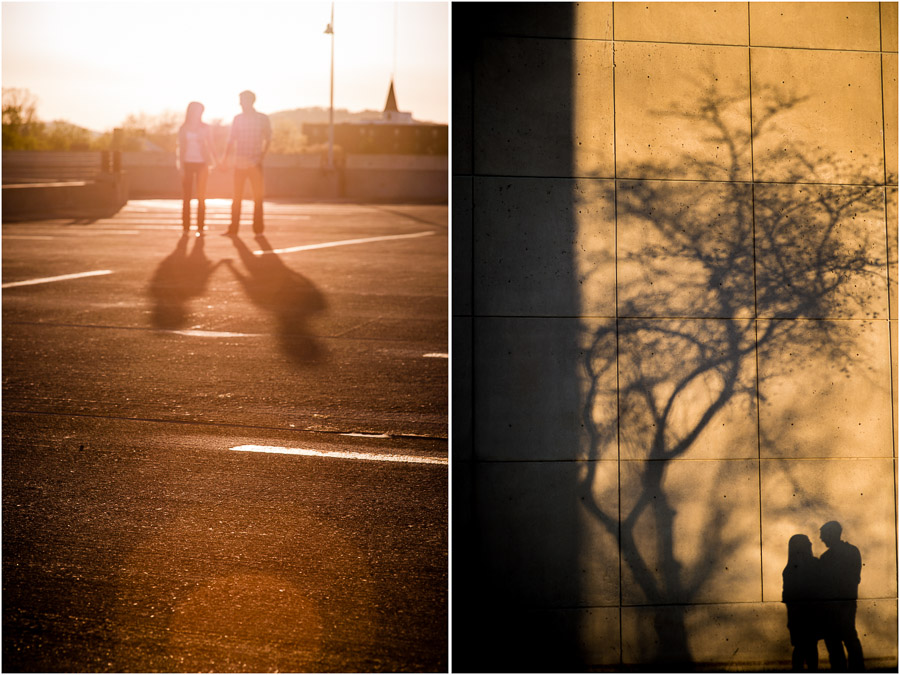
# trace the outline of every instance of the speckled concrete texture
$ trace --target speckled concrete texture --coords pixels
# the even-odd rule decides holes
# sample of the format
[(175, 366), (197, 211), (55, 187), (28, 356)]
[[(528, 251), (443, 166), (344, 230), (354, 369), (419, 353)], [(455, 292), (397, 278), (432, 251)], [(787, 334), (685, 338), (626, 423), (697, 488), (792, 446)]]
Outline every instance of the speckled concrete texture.
[(750, 185), (740, 183), (642, 181), (619, 181), (617, 193), (617, 283), (619, 315), (626, 317), (706, 317), (731, 318), (752, 316), (754, 311), (752, 200)]
[[(615, 55), (616, 170), (618, 178), (646, 178), (729, 180), (749, 181), (751, 168), (750, 137), (749, 63), (746, 49), (717, 46), (626, 42), (616, 44)], [(725, 127), (733, 142), (715, 142), (719, 123)], [(704, 114), (704, 106), (715, 106), (716, 120)]]
[[(619, 598), (618, 557), (615, 536), (587, 514), (585, 505), (593, 500), (608, 504), (616, 500), (617, 491), (616, 462), (594, 463), (591, 480), (582, 480), (587, 468), (571, 462), (522, 463), (510, 462), (486, 464), (478, 474), (477, 487), (484, 528), (482, 534), (496, 583), (510, 589), (529, 588), (526, 606), (547, 607), (603, 606), (617, 603)], [(577, 557), (578, 564), (574, 568), (561, 552), (567, 552)], [(573, 484), (581, 486), (572, 492)]]
[[(509, 37), (488, 37), (482, 46), (484, 57), (475, 65), (474, 100), (474, 161), (476, 174), (540, 176), (573, 176), (571, 164), (573, 157), (580, 176), (611, 176), (613, 163), (612, 74), (612, 46), (610, 42), (586, 40), (573, 43), (557, 39)], [(576, 92), (570, 87), (571, 77), (578, 77), (582, 85)], [(565, 71), (565, 77), (558, 77), (559, 70)]]
[(752, 72), (752, 93), (754, 113), (761, 120), (774, 105), (775, 113), (754, 142), (754, 179), (764, 181), (880, 184), (884, 182), (883, 165), (884, 161), (881, 66), (879, 53), (798, 49), (755, 49), (751, 50)]
[(686, 2), (680, 3), (658, 2), (648, 3), (626, 2), (617, 4), (615, 12), (615, 40), (620, 41), (664, 42), (706, 44), (743, 45), (748, 44), (748, 12), (747, 3), (727, 2)]
[(890, 374), (890, 348), (888, 324), (884, 321), (798, 321), (774, 323), (760, 320), (760, 331), (780, 330), (790, 331), (789, 338), (761, 351), (759, 361), (760, 412), (759, 417), (760, 451), (762, 457), (803, 458), (839, 457), (890, 457), (893, 452), (893, 436), (891, 426), (893, 395)]
[(560, 178), (523, 178), (477, 177), (474, 189), (476, 208), (474, 218), (474, 300), (476, 313), (482, 315), (553, 316), (579, 316), (585, 313), (606, 316), (614, 314), (615, 260), (615, 224), (612, 182), (606, 181)]
[(788, 670), (792, 650), (781, 593), (789, 537), (805, 533), (820, 556), (819, 526), (836, 519), (864, 559), (857, 623), (868, 668), (897, 666), (896, 458), (897, 454), (897, 3), (478, 3), (454, 10), (454, 41), (462, 30), (470, 56), (453, 119), (460, 118), (459, 236), (469, 248), (454, 266), (454, 319), (462, 327), (453, 349), (471, 350), (471, 398), (453, 406), (469, 405), (455, 466), (474, 486), (463, 505), (467, 542), (453, 553), (469, 572), (454, 583), (469, 593), (454, 606), (454, 660), (464, 670)]
[[(476, 457), (486, 461), (524, 461), (567, 460), (588, 457), (598, 443), (615, 453), (615, 439), (600, 435), (599, 430), (614, 426), (616, 417), (615, 369), (597, 369), (591, 378), (587, 369), (615, 358), (615, 335), (610, 320), (585, 321), (574, 319), (496, 317), (479, 319), (476, 327), (474, 365), (475, 373), (474, 398), (479, 401), (475, 419), (503, 420), (502, 424), (477, 424), (475, 428)], [(587, 397), (590, 386), (596, 395)]]
[(878, 3), (865, 2), (749, 2), (751, 45), (816, 49), (877, 51), (880, 47), (881, 30)]

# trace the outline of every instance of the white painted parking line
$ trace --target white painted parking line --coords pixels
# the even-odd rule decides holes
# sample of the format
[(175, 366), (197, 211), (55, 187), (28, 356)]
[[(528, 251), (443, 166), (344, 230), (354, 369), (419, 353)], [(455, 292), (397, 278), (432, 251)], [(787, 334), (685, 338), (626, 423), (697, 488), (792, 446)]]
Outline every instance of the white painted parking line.
[(89, 230), (84, 230), (76, 232), (66, 232), (66, 234), (73, 234), (79, 237), (88, 236), (103, 236), (112, 234), (119, 235), (137, 235), (142, 234), (137, 230), (131, 230), (111, 229), (99, 228), (101, 229)]
[(389, 235), (377, 237), (343, 240), (300, 246), (269, 250), (259, 250), (252, 252), (258, 256), (266, 254), (281, 254), (332, 247), (358, 244), (391, 240), (422, 237), (435, 234), (434, 230), (418, 233), (399, 235)]
[(66, 237), (96, 237), (108, 235), (138, 235), (142, 233), (137, 230), (105, 229), (101, 229), (73, 231), (69, 229), (61, 230), (57, 235), (2, 235), (2, 239), (27, 240), (54, 240)]
[(447, 458), (423, 457), (419, 456), (337, 451), (326, 451), (297, 448), (289, 448), (273, 446), (249, 445), (234, 446), (230, 450), (248, 452), (256, 452), (305, 456), (322, 457), (371, 461), (435, 464), (447, 466)]
[(83, 181), (66, 181), (62, 182), (26, 183), (12, 184), (8, 183), (2, 185), (3, 189), (39, 188), (73, 187), (80, 187), (88, 185), (88, 183)]
[(51, 277), (34, 279), (16, 282), (11, 282), (2, 284), (2, 288), (7, 288), (40, 284), (96, 276), (112, 274), (111, 270), (99, 270), (95, 271)]
[(173, 330), (159, 331), (163, 332), (187, 336), (194, 337), (223, 338), (252, 337), (259, 337), (263, 334), (250, 334), (234, 332), (200, 330), (192, 329), (186, 330)]
[(351, 437), (374, 438), (390, 438), (389, 434), (382, 434), (360, 433), (343, 433), (339, 435)]
[(25, 240), (52, 240), (55, 238), (51, 236), (25, 235), (2, 235), (2, 239)]
[(449, 358), (449, 355), (446, 353), (427, 353), (422, 356), (425, 358)]
[(184, 229), (182, 225), (155, 225), (135, 224), (134, 227), (140, 230), (165, 230), (169, 231), (174, 230), (180, 231)]

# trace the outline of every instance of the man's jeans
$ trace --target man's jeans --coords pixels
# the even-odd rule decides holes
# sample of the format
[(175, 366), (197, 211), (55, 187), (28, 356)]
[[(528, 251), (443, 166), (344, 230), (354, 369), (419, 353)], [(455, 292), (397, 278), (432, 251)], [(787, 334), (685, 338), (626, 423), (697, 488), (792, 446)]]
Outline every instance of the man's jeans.
[(253, 231), (260, 233), (263, 229), (263, 206), (264, 184), (262, 165), (260, 164), (245, 169), (235, 168), (234, 173), (234, 187), (231, 220), (231, 229), (237, 231), (240, 221), (241, 206), (245, 181), (249, 179), (253, 195), (254, 204), (253, 223)]

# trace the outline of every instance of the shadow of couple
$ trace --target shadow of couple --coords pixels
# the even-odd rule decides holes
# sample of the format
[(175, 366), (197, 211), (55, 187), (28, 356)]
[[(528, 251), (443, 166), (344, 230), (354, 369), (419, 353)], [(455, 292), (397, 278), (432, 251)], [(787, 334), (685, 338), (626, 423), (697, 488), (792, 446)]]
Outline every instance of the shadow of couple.
[[(149, 284), (148, 292), (153, 300), (151, 320), (154, 327), (161, 330), (182, 330), (187, 326), (190, 315), (188, 305), (191, 299), (199, 297), (205, 292), (213, 272), (221, 265), (227, 266), (241, 285), (250, 301), (274, 318), (279, 346), (294, 362), (306, 364), (321, 360), (324, 356), (324, 349), (310, 332), (309, 321), (315, 315), (324, 311), (327, 306), (324, 296), (310, 280), (285, 265), (263, 235), (255, 236), (261, 250), (254, 252), (237, 236), (231, 237), (244, 269), (240, 270), (232, 259), (226, 258), (213, 263), (205, 255), (205, 237), (192, 237), (186, 234), (181, 237), (173, 251), (158, 265)], [(188, 252), (190, 239), (194, 239), (194, 244)]]

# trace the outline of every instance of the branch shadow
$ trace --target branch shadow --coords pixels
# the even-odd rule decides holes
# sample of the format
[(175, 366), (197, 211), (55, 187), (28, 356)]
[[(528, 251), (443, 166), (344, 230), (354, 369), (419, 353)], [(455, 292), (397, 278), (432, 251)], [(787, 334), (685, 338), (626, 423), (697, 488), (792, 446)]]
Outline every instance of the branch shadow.
[[(657, 607), (653, 624), (633, 646), (646, 660), (672, 668), (696, 665), (685, 613), (673, 608), (721, 598), (723, 588), (732, 602), (759, 599), (759, 568), (740, 562), (747, 547), (761, 549), (759, 521), (743, 517), (742, 500), (760, 501), (760, 492), (738, 487), (725, 459), (759, 463), (757, 416), (768, 381), (783, 377), (792, 364), (823, 360), (832, 372), (846, 374), (859, 355), (856, 335), (849, 322), (824, 319), (878, 319), (887, 317), (887, 255), (884, 232), (884, 187), (867, 185), (863, 174), (841, 186), (799, 183), (811, 176), (847, 175), (850, 169), (820, 149), (787, 142), (777, 163), (784, 182), (765, 184), (745, 181), (747, 154), (753, 142), (777, 130), (779, 118), (806, 101), (803, 96), (760, 87), (754, 91), (753, 129), (739, 126), (731, 112), (739, 95), (723, 91), (713, 75), (685, 84), (694, 88), (696, 105), (690, 110), (659, 110), (653, 114), (688, 124), (716, 151), (708, 154), (725, 160), (706, 161), (695, 145), (682, 156), (631, 166), (626, 175), (649, 177), (617, 181), (603, 198), (617, 205), (617, 319), (588, 331), (582, 366), (587, 379), (582, 421), (589, 434), (588, 460), (614, 459), (609, 449), (619, 447), (621, 495), (618, 505), (587, 499), (587, 514), (620, 541), (623, 593), (626, 604)], [(578, 491), (588, 495), (600, 469), (599, 461), (589, 461)], [(698, 178), (690, 181), (663, 180), (676, 166)], [(781, 371), (760, 369), (757, 364), (779, 363), (791, 355)], [(678, 459), (705, 460), (686, 471)], [(589, 271), (581, 284), (593, 282)]]

